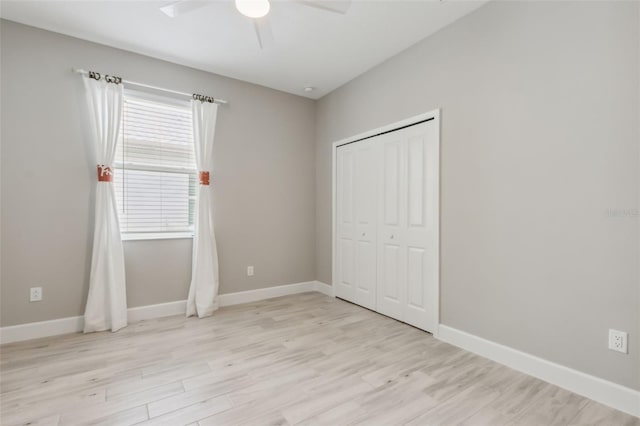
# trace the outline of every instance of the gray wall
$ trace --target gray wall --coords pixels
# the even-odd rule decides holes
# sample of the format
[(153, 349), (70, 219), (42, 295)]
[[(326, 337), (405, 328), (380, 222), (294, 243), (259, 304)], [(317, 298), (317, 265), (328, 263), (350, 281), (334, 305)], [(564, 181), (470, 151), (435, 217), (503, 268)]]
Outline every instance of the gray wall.
[[(637, 2), (492, 2), (319, 100), (316, 127), (317, 276), (322, 282), (331, 283), (331, 142), (436, 108), (442, 108), (441, 197), (441, 323), (636, 389), (640, 389), (639, 333), (638, 218), (632, 211), (638, 208), (639, 156), (639, 15)], [(629, 356), (607, 350), (608, 327), (629, 331)]]
[[(195, 91), (228, 99), (230, 104), (219, 109), (216, 137), (214, 182), (216, 230), (219, 245), (221, 294), (315, 279), (315, 238), (314, 159), (315, 105), (314, 101), (262, 87), (6, 21), (1, 21), (1, 187), (2, 195), (1, 326), (79, 315), (83, 313), (87, 293), (92, 235), (95, 166), (87, 148), (81, 107), (85, 104), (81, 78), (70, 70), (74, 66), (123, 76), (128, 79), (189, 92)], [(128, 305), (137, 306), (186, 299), (190, 278), (191, 240), (125, 242)], [(28, 303), (29, 286), (43, 286), (44, 300), (38, 303)], [(255, 277), (246, 277), (246, 265), (255, 265)]]

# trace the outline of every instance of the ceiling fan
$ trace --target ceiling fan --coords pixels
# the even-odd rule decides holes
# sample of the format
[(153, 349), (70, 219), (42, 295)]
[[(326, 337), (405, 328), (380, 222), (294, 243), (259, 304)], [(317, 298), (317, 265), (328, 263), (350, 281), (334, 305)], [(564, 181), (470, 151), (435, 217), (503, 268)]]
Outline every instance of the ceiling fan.
[[(236, 8), (242, 15), (252, 19), (258, 42), (260, 49), (265, 49), (272, 45), (274, 41), (273, 34), (267, 16), (271, 8), (270, 0), (234, 0)], [(210, 3), (205, 1), (191, 0), (179, 0), (159, 8), (160, 10), (169, 17), (174, 18), (187, 13), (210, 5)], [(289, 0), (292, 2), (330, 12), (341, 14), (345, 14), (348, 10), (351, 4), (351, 0)]]

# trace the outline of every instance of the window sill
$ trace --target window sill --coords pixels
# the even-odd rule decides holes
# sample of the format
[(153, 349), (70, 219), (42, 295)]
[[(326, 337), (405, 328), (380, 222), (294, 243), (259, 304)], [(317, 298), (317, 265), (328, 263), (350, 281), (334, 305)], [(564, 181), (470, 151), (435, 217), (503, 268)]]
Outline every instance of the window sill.
[(193, 239), (193, 232), (160, 232), (158, 233), (131, 233), (121, 234), (122, 241), (129, 241), (152, 240), (180, 239)]

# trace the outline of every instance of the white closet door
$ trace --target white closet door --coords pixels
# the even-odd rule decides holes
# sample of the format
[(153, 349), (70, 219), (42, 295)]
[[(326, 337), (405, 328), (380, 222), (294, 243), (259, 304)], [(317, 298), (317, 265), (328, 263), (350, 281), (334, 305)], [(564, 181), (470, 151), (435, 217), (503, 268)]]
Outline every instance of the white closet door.
[(336, 221), (336, 274), (337, 282), (335, 290), (335, 296), (354, 302), (355, 294), (355, 234), (356, 230), (355, 223), (354, 200), (354, 151), (351, 145), (338, 148), (336, 160), (337, 164)]
[(434, 333), (438, 323), (439, 249), (439, 157), (438, 120), (434, 119), (336, 148), (336, 187), (335, 292), (336, 296)]
[(379, 224), (378, 268), (377, 311), (384, 314), (428, 331), (434, 331), (438, 321), (437, 307), (438, 267), (438, 229), (439, 147), (435, 122), (431, 121), (379, 136), (382, 155), (379, 187), (381, 195), (379, 205), (381, 217)]
[(434, 307), (438, 305), (439, 259), (439, 223), (438, 219), (439, 205), (439, 146), (435, 121), (430, 121), (404, 130), (406, 149), (406, 209), (405, 213), (406, 233), (405, 245), (406, 265), (406, 303), (404, 311), (404, 321), (421, 329), (434, 332), (438, 322), (437, 311)]
[(406, 147), (401, 130), (376, 137), (381, 155), (381, 163), (378, 186), (380, 195), (379, 206), (380, 217), (379, 226), (378, 266), (377, 311), (383, 314), (400, 320), (404, 317), (406, 270), (404, 266), (406, 262), (405, 243), (405, 215), (406, 193), (402, 190), (405, 186), (405, 165)]
[(354, 302), (370, 309), (376, 309), (376, 288), (377, 276), (376, 272), (377, 244), (377, 190), (376, 180), (377, 172), (377, 159), (376, 145), (362, 141), (354, 144), (355, 162), (354, 200), (356, 219), (356, 281)]
[(371, 309), (376, 309), (376, 271), (377, 197), (376, 188), (377, 158), (376, 145), (362, 141), (338, 148), (338, 260), (338, 285), (336, 289), (337, 296)]

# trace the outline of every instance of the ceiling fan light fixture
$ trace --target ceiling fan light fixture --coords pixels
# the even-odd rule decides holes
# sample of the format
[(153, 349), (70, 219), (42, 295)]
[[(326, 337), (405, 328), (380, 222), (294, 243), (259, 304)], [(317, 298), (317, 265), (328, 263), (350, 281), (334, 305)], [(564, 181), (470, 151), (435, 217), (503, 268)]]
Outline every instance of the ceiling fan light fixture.
[(235, 5), (238, 11), (242, 14), (250, 18), (260, 18), (266, 16), (269, 12), (270, 8), (270, 4), (268, 0), (235, 0)]

